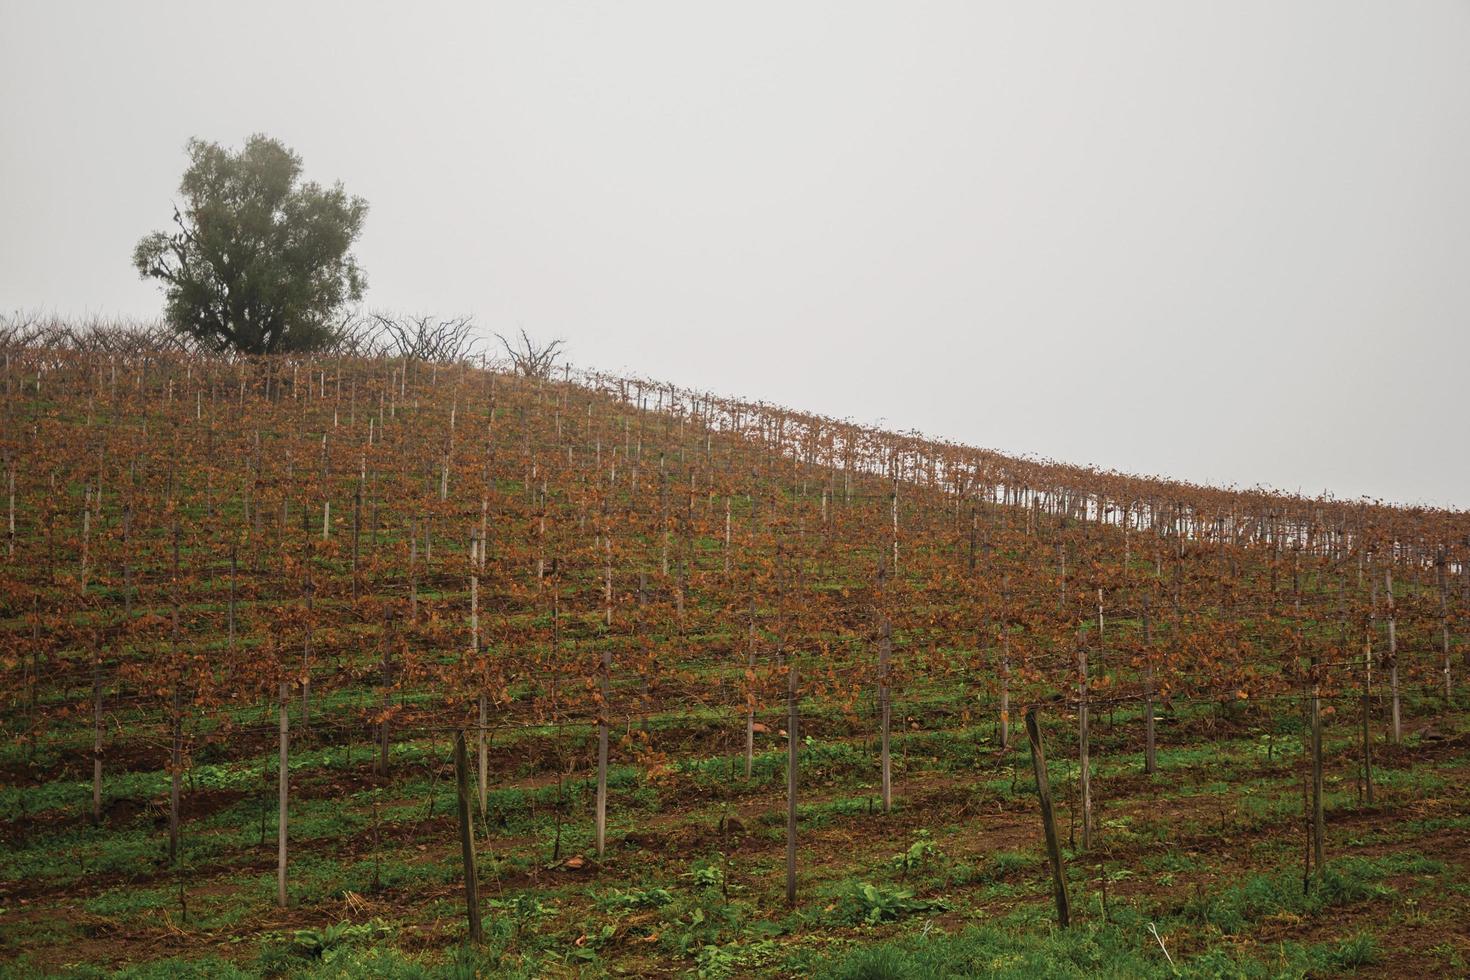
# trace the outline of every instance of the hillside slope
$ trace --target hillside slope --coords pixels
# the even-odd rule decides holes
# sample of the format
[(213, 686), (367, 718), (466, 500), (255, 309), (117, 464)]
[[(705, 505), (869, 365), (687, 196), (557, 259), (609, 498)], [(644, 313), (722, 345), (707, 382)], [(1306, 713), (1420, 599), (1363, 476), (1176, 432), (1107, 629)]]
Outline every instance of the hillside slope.
[[(926, 915), (956, 935), (969, 911), (1013, 909), (1024, 932), (1049, 900), (1020, 715), (1037, 706), (1078, 860), (1139, 875), (1149, 859), (1145, 823), (1165, 838), (1258, 833), (1299, 855), (1290, 814), (1312, 718), (1327, 718), (1323, 819), (1397, 827), (1435, 778), (1408, 765), (1462, 767), (1469, 516), (1212, 489), (1025, 460), (646, 382), (588, 374), (535, 381), (480, 367), (372, 359), (241, 360), (20, 349), (6, 354), (1, 448), (10, 493), (0, 622), (8, 787), (0, 792), (15, 848), (0, 871), (6, 901), (31, 905), (6, 947), (37, 967), (141, 957), (178, 892), (201, 896), (168, 927), (201, 943), (241, 934), (289, 970), (313, 967), (270, 944), (281, 927), (381, 919), (402, 932), (364, 948), (438, 968), (454, 935), (457, 874), (449, 744), (467, 737), (471, 802), (497, 898), (493, 969), (673, 972), (725, 963), (728, 972), (807, 970), (828, 942)], [(796, 913), (780, 917), (786, 741), (792, 711), (801, 718)], [(1171, 906), (1170, 885), (1133, 894), (1141, 914), (1171, 915), (1190, 955), (1216, 954), (1220, 912)], [(1436, 885), (1463, 883), (1462, 821), (1425, 848)], [(1163, 969), (1104, 910), (1086, 926), (1142, 969)], [(1190, 787), (1224, 784), (1232, 802), (1158, 801), (1160, 770)], [(283, 911), (271, 911), (264, 875), (278, 859), (276, 805), (287, 807)], [(1396, 867), (1317, 870), (1358, 879), (1363, 898)], [(1379, 753), (1378, 796), (1367, 806), (1363, 750)], [(896, 879), (876, 900), (847, 884), (876, 875)], [(1013, 871), (978, 871), (998, 850), (1022, 852)], [(1280, 874), (1274, 850), (1256, 871)]]

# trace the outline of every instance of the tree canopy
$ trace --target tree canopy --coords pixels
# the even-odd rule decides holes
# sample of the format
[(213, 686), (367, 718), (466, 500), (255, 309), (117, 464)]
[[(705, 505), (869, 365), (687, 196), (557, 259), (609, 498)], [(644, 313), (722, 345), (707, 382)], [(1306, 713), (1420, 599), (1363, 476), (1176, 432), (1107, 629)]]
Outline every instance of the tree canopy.
[(153, 232), (139, 241), (132, 259), (141, 276), (162, 281), (166, 296), (166, 317), (173, 328), (209, 349), (259, 354), (318, 349), (334, 340), (333, 316), (344, 303), (360, 301), (366, 281), (350, 250), (361, 230), (368, 206), (362, 198), (348, 195), (339, 182), (328, 188), (313, 182), (300, 182), (301, 157), (276, 140), (257, 133), (236, 153), (213, 142), (192, 139), (187, 146), (190, 162), (180, 183), (183, 205), (175, 205), (172, 232)]

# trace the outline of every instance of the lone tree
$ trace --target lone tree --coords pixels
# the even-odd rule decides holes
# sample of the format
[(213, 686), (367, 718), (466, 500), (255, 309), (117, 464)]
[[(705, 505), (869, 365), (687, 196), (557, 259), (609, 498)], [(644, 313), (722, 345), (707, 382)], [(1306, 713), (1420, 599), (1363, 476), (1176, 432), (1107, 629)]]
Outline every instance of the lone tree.
[(195, 138), (186, 146), (191, 161), (181, 181), (182, 209), (175, 204), (173, 232), (154, 232), (139, 241), (132, 259), (142, 277), (161, 280), (166, 294), (166, 318), (175, 330), (212, 350), (261, 354), (318, 349), (337, 338), (332, 316), (345, 302), (360, 300), (366, 280), (349, 250), (359, 234), (368, 208), (364, 199), (347, 195), (339, 182), (327, 189), (314, 182), (299, 183), (301, 158), (278, 141), (259, 134), (251, 136), (238, 153)]
[(514, 343), (503, 335), (496, 335), (505, 349), (517, 373), (529, 378), (548, 379), (565, 343), (561, 338), (545, 342), (534, 341), (522, 329)]

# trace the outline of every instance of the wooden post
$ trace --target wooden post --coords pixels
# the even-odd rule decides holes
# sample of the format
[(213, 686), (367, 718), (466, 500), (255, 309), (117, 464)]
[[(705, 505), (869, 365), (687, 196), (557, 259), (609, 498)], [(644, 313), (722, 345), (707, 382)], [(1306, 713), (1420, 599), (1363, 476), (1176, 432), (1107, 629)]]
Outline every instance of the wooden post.
[[(486, 818), (488, 795), (488, 756), (487, 737), (488, 713), (488, 696), (483, 686), (484, 680), (482, 672), (481, 687), (478, 698), (478, 715), (476, 732), (477, 752), (477, 783), (479, 812), (483, 823)], [(476, 569), (478, 542), (472, 531), (470, 563), (471, 623), (471, 655), (477, 670), (482, 670), (480, 663), (479, 622), (479, 590)]]
[(470, 941), (477, 944), (483, 941), (483, 936), (478, 899), (478, 889), (468, 773), (467, 749), (463, 730), (456, 730), (454, 744), (454, 760), (457, 790), (457, 811), (464, 873), (466, 906)]
[(380, 775), (386, 776), (389, 770), (390, 754), (390, 742), (388, 712), (391, 704), (391, 685), (390, 644), (395, 634), (389, 633), (382, 638), (382, 649), (380, 666), (382, 690), (380, 704), (382, 715), (378, 733), (379, 749), (378, 769)]
[(1366, 798), (1369, 805), (1374, 804), (1374, 796), (1369, 715), (1370, 717), (1370, 699), (1366, 689), (1361, 699), (1362, 749), (1363, 769)]
[[(598, 779), (596, 813), (596, 849), (599, 859), (604, 855), (606, 826), (608, 754), (609, 729), (608, 718), (611, 697), (610, 680), (612, 656), (610, 647), (604, 645), (601, 657), (601, 703), (599, 707), (598, 730)], [(604, 625), (610, 630), (613, 624), (613, 589), (611, 539), (609, 534), (603, 533), (604, 555)]]
[(1312, 845), (1315, 864), (1319, 877), (1325, 868), (1324, 851), (1325, 825), (1323, 793), (1322, 732), (1320, 704), (1320, 681), (1317, 676), (1319, 667), (1313, 657), (1313, 688), (1310, 703), (1310, 728), (1312, 763)]
[(288, 766), (289, 746), (289, 722), (288, 717), (289, 691), (288, 682), (282, 681), (279, 686), (279, 707), (278, 726), (279, 748), (278, 775), (278, 844), (277, 867), (277, 892), (278, 906), (287, 907), (287, 847), (289, 770)]
[(1156, 770), (1155, 713), (1153, 667), (1151, 644), (1151, 623), (1149, 613), (1149, 592), (1144, 592), (1142, 614), (1146, 664), (1145, 671), (1145, 774), (1153, 774)]
[(182, 713), (183, 709), (181, 669), (177, 661), (180, 638), (180, 534), (179, 520), (176, 515), (172, 530), (172, 617), (170, 648), (170, 667), (176, 672), (172, 682), (172, 699), (170, 715), (171, 732), (168, 859), (171, 868), (177, 871), (180, 828), (180, 805), (182, 770)]
[(360, 590), (359, 565), (362, 501), (363, 484), (365, 480), (365, 460), (360, 466), (360, 477), (354, 493), (354, 506), (351, 563), (353, 599), (357, 600)]
[[(881, 610), (878, 692), (880, 723), (881, 797), (883, 814), (891, 813), (891, 711), (890, 692), (888, 683), (892, 640), (892, 626), (885, 610)], [(885, 569), (880, 565), (878, 572), (878, 601), (883, 603), (883, 590), (886, 578)]]
[(898, 569), (899, 547), (898, 538), (898, 532), (897, 471), (895, 468), (894, 475), (894, 484), (891, 496), (892, 506), (892, 554), (893, 570), (896, 576)]
[(978, 517), (972, 504), (968, 552), (968, 570), (972, 575), (976, 570), (976, 542), (978, 527)]
[(1104, 610), (1103, 592), (1102, 587), (1097, 587), (1097, 602), (1098, 644), (1097, 665), (1102, 675), (1106, 678), (1105, 655)]
[(102, 750), (103, 717), (102, 704), (101, 662), (100, 651), (94, 649), (92, 688), (93, 702), (93, 776), (91, 821), (93, 826), (100, 826), (101, 818), (102, 778), (103, 771)]
[(610, 700), (610, 684), (611, 650), (605, 644), (601, 656), (601, 703), (599, 707), (598, 730), (598, 778), (596, 796), (596, 852), (599, 859), (603, 856), (605, 848), (608, 778), (609, 729), (607, 716)]
[(891, 710), (890, 689), (888, 683), (892, 630), (891, 623), (885, 614), (883, 624), (880, 652), (880, 685), (879, 694), (881, 717), (881, 784), (883, 813), (887, 814), (891, 812)]
[(1078, 736), (1079, 792), (1081, 797), (1082, 847), (1084, 851), (1091, 847), (1092, 806), (1090, 790), (1090, 743), (1088, 669), (1088, 658), (1085, 640), (1079, 636), (1078, 651)]
[(1000, 684), (999, 747), (1003, 752), (1010, 749), (1009, 736), (1010, 698), (1009, 631), (1007, 624), (1003, 620), (1001, 627), (1002, 657), (1001, 661)]
[(1027, 708), (1024, 718), (1036, 780), (1046, 845), (1053, 876), (1055, 901), (1059, 923), (1062, 928), (1069, 928), (1069, 901), (1064, 868), (1055, 823), (1046, 763), (1035, 708)]
[(179, 679), (175, 678), (173, 685), (171, 718), (170, 783), (168, 829), (169, 833), (168, 848), (169, 865), (177, 870), (180, 835), (180, 808), (182, 769), (182, 700)]
[(1448, 608), (1448, 562), (1445, 550), (1441, 545), (1437, 558), (1437, 568), (1439, 584), (1444, 693), (1447, 709), (1450, 704), (1452, 696), (1451, 669), (1451, 647)]
[(83, 513), (83, 522), (79, 586), (80, 592), (85, 596), (88, 578), (89, 541), (90, 537), (91, 513), (91, 488), (87, 487)]
[(411, 520), (409, 529), (410, 547), (409, 571), (410, 577), (410, 622), (416, 625), (418, 606), (417, 575), (417, 561), (418, 545), (417, 522)]
[(1386, 600), (1387, 606), (1388, 649), (1391, 709), (1391, 733), (1394, 744), (1399, 744), (1401, 740), (1401, 720), (1398, 675), (1396, 632), (1396, 613), (1391, 569), (1385, 569)]
[(747, 782), (751, 781), (753, 770), (754, 726), (754, 693), (750, 688), (753, 684), (756, 652), (755, 633), (755, 599), (752, 593), (749, 602), (748, 638), (747, 647), (747, 702), (745, 738), (745, 775)]
[(232, 541), (230, 555), (230, 576), (227, 609), (227, 643), (230, 650), (234, 650), (236, 634), (236, 584), (238, 568), (237, 544)]
[(796, 904), (798, 767), (799, 761), (799, 742), (798, 677), (796, 665), (788, 660), (788, 775), (787, 786), (788, 794), (786, 872), (786, 900), (789, 907)]

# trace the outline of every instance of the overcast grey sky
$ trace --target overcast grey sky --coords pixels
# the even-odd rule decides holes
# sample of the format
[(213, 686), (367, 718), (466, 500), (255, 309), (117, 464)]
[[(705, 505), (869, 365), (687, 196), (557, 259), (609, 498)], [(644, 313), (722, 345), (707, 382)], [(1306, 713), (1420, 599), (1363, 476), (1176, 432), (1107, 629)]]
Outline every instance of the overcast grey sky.
[(1010, 451), (1205, 482), (1470, 507), (1470, 2), (1423, 2), (757, 3), (100, 2), (0, 0), (0, 309), (155, 316), (162, 299), (128, 261), (136, 239), (166, 225), (190, 135), (236, 145), (256, 130), (281, 138), (303, 156), (308, 178), (341, 181), (372, 205), (359, 249), (371, 308), (473, 315), (486, 328), (565, 337), (574, 361)]

